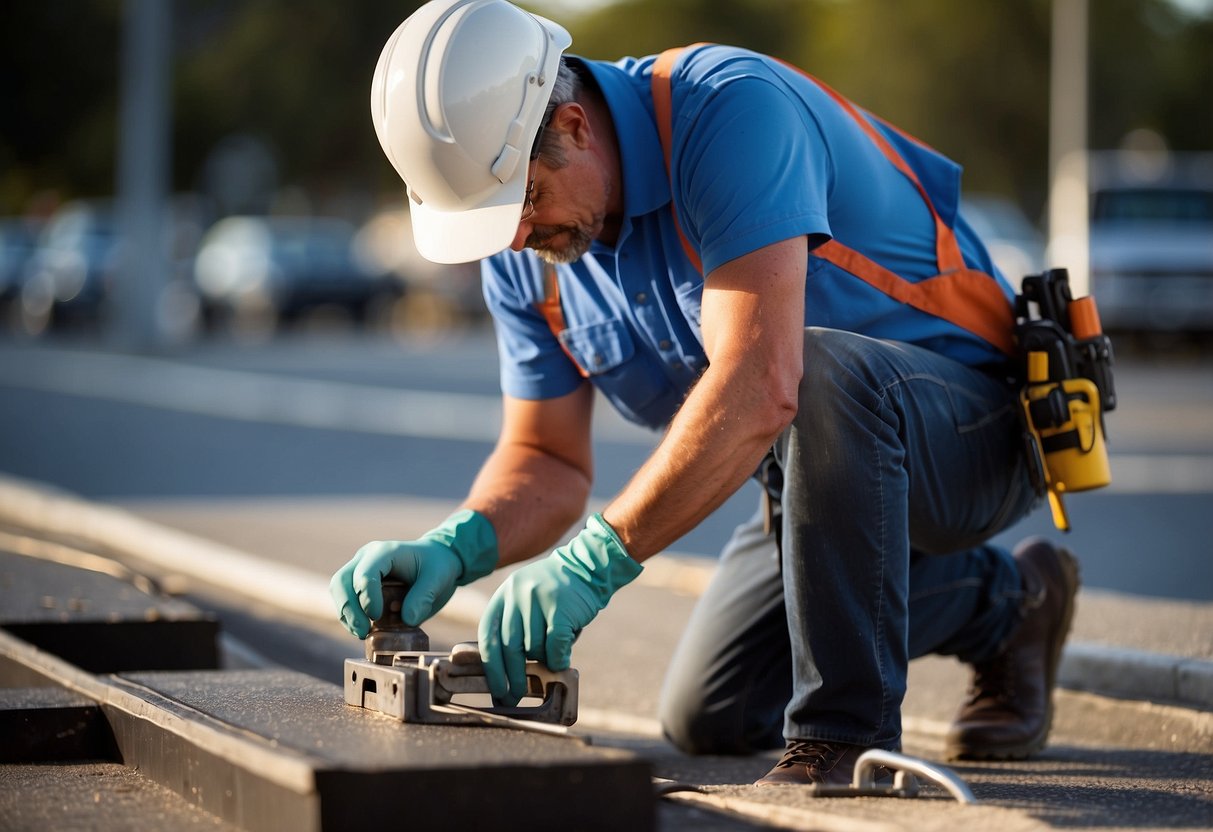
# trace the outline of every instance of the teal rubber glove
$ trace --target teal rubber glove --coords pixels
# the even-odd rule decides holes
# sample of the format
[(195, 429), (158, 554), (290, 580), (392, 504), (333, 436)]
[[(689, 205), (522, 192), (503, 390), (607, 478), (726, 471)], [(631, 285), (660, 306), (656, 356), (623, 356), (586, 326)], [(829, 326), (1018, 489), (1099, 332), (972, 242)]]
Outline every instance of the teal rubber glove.
[(547, 558), (513, 572), (491, 598), (478, 626), (479, 645), (489, 689), (498, 705), (515, 706), (527, 691), (525, 664), (528, 659), (543, 662), (550, 670), (559, 671), (569, 668), (573, 641), (605, 606), (615, 591), (637, 578), (643, 567), (631, 558), (617, 535), (598, 513), (589, 519), (586, 526), (570, 543), (553, 551)]
[(438, 527), (414, 541), (374, 541), (360, 548), (351, 560), (333, 575), (329, 587), (340, 620), (351, 634), (363, 640), (369, 633), (372, 621), (383, 615), (382, 580), (390, 575), (409, 584), (400, 612), (406, 625), (417, 626), (438, 612), (449, 600), (455, 589), (490, 573), (497, 563), (498, 555), (495, 531), (486, 517), (474, 511), (465, 509), (453, 514)]

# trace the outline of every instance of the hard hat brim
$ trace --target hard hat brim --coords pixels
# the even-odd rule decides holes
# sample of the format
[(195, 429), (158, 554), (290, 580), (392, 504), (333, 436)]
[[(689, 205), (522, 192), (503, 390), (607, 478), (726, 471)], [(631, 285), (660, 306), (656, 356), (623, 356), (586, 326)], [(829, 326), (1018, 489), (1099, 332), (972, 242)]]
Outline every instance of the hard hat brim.
[(511, 244), (519, 227), (524, 199), (527, 165), (522, 165), (518, 176), (495, 195), (495, 204), (468, 210), (449, 212), (436, 210), (424, 204), (409, 201), (414, 239), (419, 253), (432, 262), (443, 264), (456, 264), (476, 261), (500, 252)]

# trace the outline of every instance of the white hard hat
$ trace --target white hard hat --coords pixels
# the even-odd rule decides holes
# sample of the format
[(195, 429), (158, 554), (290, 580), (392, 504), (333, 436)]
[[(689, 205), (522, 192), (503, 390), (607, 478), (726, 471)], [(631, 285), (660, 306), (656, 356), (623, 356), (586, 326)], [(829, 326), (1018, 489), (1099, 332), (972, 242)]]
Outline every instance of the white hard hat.
[(564, 28), (502, 0), (432, 0), (406, 19), (388, 40), (376, 67), (371, 92), (371, 113), (380, 144), (407, 186), (415, 241), (422, 256), (437, 263), (456, 263), (477, 260), (506, 248), (516, 235), (525, 196), (530, 153), (554, 85), (561, 54), (572, 42)]

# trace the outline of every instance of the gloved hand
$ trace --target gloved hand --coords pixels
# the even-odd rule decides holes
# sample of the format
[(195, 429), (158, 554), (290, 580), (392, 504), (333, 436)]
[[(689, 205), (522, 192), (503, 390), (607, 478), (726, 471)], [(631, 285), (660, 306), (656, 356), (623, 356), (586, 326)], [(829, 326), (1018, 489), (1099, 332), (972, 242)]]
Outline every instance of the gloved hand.
[(527, 691), (525, 664), (527, 659), (542, 661), (551, 670), (560, 671), (569, 667), (573, 642), (579, 634), (607, 604), (613, 593), (639, 575), (643, 566), (630, 558), (619, 538), (598, 513), (589, 519), (586, 527), (570, 543), (553, 551), (547, 558), (524, 567), (511, 574), (492, 596), (480, 621), (478, 639), (488, 685), (497, 704), (515, 706)]
[(366, 638), (372, 621), (383, 615), (382, 579), (391, 575), (409, 585), (400, 613), (406, 625), (417, 626), (439, 611), (449, 600), (455, 589), (491, 572), (498, 559), (496, 535), (490, 522), (482, 514), (466, 509), (454, 513), (438, 527), (414, 541), (374, 541), (360, 548), (349, 562), (332, 576), (329, 589), (341, 621), (355, 637)]

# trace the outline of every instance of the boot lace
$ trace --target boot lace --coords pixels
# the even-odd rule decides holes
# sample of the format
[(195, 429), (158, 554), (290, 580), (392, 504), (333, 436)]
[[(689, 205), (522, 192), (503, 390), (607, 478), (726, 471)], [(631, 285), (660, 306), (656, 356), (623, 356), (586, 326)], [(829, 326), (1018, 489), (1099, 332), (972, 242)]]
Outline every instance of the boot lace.
[(796, 765), (800, 765), (821, 770), (828, 770), (836, 759), (845, 751), (845, 747), (817, 740), (794, 739), (789, 741), (788, 746), (780, 760), (776, 765), (777, 768), (788, 768)]

